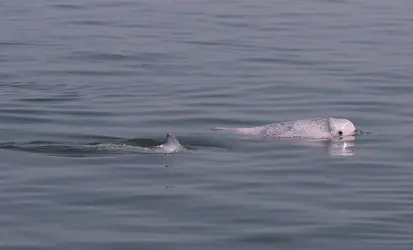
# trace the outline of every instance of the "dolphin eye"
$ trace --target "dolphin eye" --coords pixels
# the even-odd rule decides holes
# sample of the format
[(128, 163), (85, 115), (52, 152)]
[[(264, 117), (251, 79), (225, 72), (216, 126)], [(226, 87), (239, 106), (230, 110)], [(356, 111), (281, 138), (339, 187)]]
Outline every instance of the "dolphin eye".
[(344, 134), (343, 133), (340, 129), (340, 131), (338, 131), (338, 133), (340, 136)]

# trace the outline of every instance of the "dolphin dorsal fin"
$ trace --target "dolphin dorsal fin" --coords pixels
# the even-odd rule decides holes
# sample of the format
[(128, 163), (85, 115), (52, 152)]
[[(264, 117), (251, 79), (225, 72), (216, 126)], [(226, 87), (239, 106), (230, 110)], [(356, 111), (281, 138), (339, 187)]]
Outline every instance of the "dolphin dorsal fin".
[(168, 132), (166, 136), (167, 138), (165, 142), (164, 141), (164, 145), (180, 145), (180, 144), (176, 137), (170, 133)]

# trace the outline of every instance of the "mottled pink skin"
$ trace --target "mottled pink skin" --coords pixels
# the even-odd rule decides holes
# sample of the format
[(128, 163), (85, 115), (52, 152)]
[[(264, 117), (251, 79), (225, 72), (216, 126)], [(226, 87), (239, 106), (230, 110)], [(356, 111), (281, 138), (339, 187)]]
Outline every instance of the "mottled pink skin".
[(302, 138), (325, 139), (329, 139), (346, 136), (351, 136), (355, 134), (355, 125), (346, 119), (339, 119), (327, 117), (318, 117), (316, 118), (285, 122), (271, 124), (262, 126), (247, 128), (216, 128), (216, 130), (223, 130), (250, 135), (284, 138), (291, 138), (298, 137)]

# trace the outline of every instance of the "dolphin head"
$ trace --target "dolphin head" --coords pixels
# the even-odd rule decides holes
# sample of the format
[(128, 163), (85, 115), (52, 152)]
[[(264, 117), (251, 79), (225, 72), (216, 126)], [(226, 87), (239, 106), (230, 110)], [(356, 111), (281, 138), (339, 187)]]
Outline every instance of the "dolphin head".
[(355, 127), (353, 123), (350, 121), (346, 119), (342, 119), (330, 118), (329, 120), (330, 130), (331, 136), (334, 138), (338, 137), (351, 136), (355, 135), (357, 132)]

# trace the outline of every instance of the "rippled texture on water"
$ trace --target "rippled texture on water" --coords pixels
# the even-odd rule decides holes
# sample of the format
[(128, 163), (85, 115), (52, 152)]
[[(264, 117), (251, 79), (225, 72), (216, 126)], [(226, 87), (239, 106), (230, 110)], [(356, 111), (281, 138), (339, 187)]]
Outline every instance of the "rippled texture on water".
[[(412, 136), (413, 50), (413, 4), (409, 1), (360, 0), (272, 1), (177, 1), (41, 0), (37, 1), (0, 1), (0, 8), (0, 218), (0, 247), (6, 249), (324, 249), (410, 249), (413, 244), (413, 175)], [(254, 138), (210, 131), (211, 127), (246, 127), (316, 116), (348, 117), (361, 130), (371, 132), (346, 143), (307, 143)], [(101, 144), (150, 147), (162, 143), (167, 132), (173, 133), (188, 150), (179, 154), (157, 155), (138, 154), (134, 151), (98, 150), (88, 146)]]

